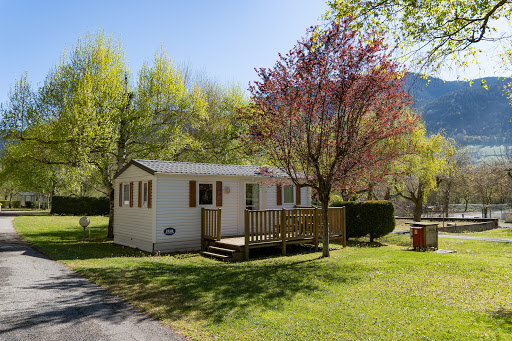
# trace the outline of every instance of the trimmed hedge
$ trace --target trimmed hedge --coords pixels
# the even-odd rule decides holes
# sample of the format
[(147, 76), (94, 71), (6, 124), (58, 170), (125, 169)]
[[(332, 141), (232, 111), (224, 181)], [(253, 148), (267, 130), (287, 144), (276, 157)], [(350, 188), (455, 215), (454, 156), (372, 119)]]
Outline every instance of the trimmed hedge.
[[(9, 206), (9, 200), (0, 200), (1, 207), (4, 209), (6, 209), (10, 208)], [(12, 206), (11, 208), (20, 208), (21, 206), (21, 202), (17, 200), (13, 200), (12, 202)]]
[(109, 198), (79, 197), (75, 197), (53, 196), (52, 200), (51, 211), (52, 214), (69, 215), (109, 215)]
[(394, 208), (393, 204), (388, 201), (351, 201), (347, 202), (335, 202), (330, 205), (333, 207), (337, 207), (346, 206), (346, 220), (347, 238), (356, 238), (368, 235), (370, 236), (370, 241), (373, 242), (374, 238), (379, 238), (393, 231), (395, 227)]

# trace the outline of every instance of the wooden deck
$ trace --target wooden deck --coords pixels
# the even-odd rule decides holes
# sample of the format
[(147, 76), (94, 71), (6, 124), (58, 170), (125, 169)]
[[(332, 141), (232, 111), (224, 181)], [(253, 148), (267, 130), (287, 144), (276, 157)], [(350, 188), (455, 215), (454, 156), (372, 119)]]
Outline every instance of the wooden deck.
[[(286, 255), (286, 246), (290, 244), (312, 244), (318, 250), (318, 245), (323, 228), (321, 222), (321, 210), (317, 208), (297, 208), (289, 210), (283, 210), (245, 211), (245, 234), (241, 236), (222, 237), (221, 228), (221, 209), (202, 209), (201, 213), (201, 242), (203, 254), (223, 259), (230, 258), (241, 258), (242, 253), (247, 260), (251, 248), (272, 247), (282, 247), (282, 255)], [(341, 241), (346, 247), (345, 208), (329, 208), (329, 238)]]

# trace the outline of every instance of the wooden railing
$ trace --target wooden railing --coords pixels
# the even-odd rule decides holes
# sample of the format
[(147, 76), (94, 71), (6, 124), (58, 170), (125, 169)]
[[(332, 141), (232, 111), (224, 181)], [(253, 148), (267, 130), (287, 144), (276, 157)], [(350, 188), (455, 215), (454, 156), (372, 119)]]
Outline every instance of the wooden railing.
[[(315, 246), (315, 251), (318, 247), (318, 242), (322, 235), (322, 210), (317, 208), (296, 208), (291, 210), (282, 209), (280, 210), (267, 210), (257, 211), (245, 210), (245, 257), (248, 259), (250, 247), (261, 246), (272, 243), (281, 242), (282, 248), (282, 253), (286, 255), (286, 245), (293, 242), (310, 240)], [(346, 243), (345, 212), (345, 207), (338, 207), (334, 208), (329, 208), (329, 236), (341, 239), (344, 247)]]
[(204, 249), (204, 244), (205, 240), (213, 240), (217, 241), (221, 239), (221, 209), (211, 209), (201, 208), (201, 248)]

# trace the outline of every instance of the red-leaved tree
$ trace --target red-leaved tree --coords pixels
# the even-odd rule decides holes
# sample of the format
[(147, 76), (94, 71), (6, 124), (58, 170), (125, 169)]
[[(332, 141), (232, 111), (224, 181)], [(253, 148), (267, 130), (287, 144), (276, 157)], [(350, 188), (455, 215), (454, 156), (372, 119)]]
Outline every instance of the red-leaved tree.
[[(280, 55), (275, 67), (257, 69), (260, 80), (250, 86), (254, 107), (243, 114), (249, 125), (248, 138), (262, 151), (269, 162), (285, 171), (297, 186), (309, 186), (317, 191), (323, 214), (322, 218), (324, 227), (328, 226), (328, 205), (332, 189), (351, 189), (358, 183), (357, 179), (374, 177), (404, 150), (397, 141), (417, 124), (417, 117), (406, 112), (409, 98), (402, 89), (403, 70), (391, 57), (391, 53), (381, 38), (375, 38), (369, 35), (360, 39), (356, 32), (348, 29), (349, 18), (339, 23), (333, 23), (325, 29), (310, 28), (307, 35), (286, 56)], [(329, 257), (329, 239), (328, 228), (323, 228), (323, 257)]]

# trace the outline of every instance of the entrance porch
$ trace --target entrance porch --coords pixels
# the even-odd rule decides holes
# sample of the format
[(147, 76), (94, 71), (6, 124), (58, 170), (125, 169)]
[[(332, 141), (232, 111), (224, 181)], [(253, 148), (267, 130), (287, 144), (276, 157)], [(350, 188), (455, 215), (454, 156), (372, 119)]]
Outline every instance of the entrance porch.
[[(322, 210), (318, 208), (305, 208), (258, 210), (244, 210), (244, 235), (238, 236), (222, 237), (222, 209), (201, 209), (201, 247), (203, 255), (224, 259), (231, 259), (242, 258), (249, 259), (250, 249), (265, 247), (281, 247), (282, 254), (286, 256), (286, 249), (288, 244), (312, 244), (317, 251), (319, 242), (322, 238)], [(329, 224), (329, 238), (341, 241), (344, 248), (346, 244), (345, 207), (333, 207), (328, 210)]]

